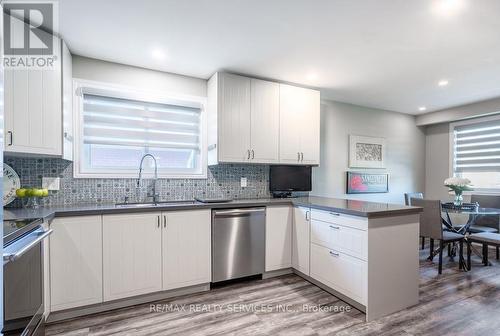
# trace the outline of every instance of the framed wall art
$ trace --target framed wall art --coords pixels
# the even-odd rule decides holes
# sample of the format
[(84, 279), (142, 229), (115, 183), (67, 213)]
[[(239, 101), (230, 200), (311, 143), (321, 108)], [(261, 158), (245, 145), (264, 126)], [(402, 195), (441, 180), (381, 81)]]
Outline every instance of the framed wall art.
[(375, 173), (353, 172), (347, 172), (347, 182), (346, 193), (349, 194), (379, 193), (386, 193), (389, 191), (388, 184), (388, 174), (382, 173)]
[(385, 138), (353, 135), (349, 135), (349, 168), (385, 168), (386, 148), (386, 143)]

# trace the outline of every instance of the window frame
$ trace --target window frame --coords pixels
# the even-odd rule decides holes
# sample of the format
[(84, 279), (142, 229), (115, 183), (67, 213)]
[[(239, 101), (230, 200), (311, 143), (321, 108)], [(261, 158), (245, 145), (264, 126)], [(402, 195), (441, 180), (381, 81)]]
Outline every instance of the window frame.
[[(168, 172), (158, 169), (158, 178), (181, 179), (207, 179), (207, 152), (206, 148), (207, 140), (207, 98), (198, 96), (171, 94), (166, 94), (158, 92), (146, 91), (142, 91), (136, 88), (117, 84), (73, 78), (73, 126), (74, 130), (73, 153), (73, 174), (74, 178), (137, 178), (139, 168), (123, 170), (118, 172), (90, 172), (82, 171), (83, 155), (84, 150), (83, 145), (83, 92), (109, 97), (142, 101), (154, 103), (167, 104), (171, 104), (177, 102), (189, 102), (200, 107), (200, 162), (196, 173), (177, 171)], [(149, 170), (151, 170), (146, 168), (147, 176), (151, 176)]]
[[(458, 176), (455, 172), (455, 159), (454, 161), (455, 153), (455, 141), (454, 131), (457, 126), (471, 125), (473, 124), (491, 121), (500, 121), (500, 114), (494, 114), (494, 115), (472, 118), (464, 120), (449, 123), (449, 176)], [(474, 191), (467, 191), (463, 193), (466, 195), (500, 195), (500, 188), (474, 188)], [(451, 191), (450, 194), (454, 194)]]

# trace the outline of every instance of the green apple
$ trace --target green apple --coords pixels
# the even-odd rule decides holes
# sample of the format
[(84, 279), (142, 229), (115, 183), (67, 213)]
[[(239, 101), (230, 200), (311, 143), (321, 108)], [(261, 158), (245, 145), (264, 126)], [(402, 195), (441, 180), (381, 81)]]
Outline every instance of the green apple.
[(23, 198), (27, 197), (27, 193), (28, 189), (24, 188), (20, 188), (16, 190), (16, 196), (19, 198)]
[(47, 188), (40, 189), (42, 190), (42, 197), (47, 197), (49, 196), (49, 192)]
[(34, 197), (42, 197), (43, 195), (43, 191), (42, 189), (34, 188), (31, 191), (31, 196)]

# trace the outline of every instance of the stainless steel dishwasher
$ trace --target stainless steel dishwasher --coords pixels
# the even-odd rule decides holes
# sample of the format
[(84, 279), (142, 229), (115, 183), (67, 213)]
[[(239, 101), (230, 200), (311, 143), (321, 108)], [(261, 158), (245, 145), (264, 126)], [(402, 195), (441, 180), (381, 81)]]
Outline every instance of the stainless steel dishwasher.
[(258, 207), (256, 208), (226, 209), (212, 211), (212, 282), (217, 282), (260, 274), (264, 273), (265, 267), (265, 207)]

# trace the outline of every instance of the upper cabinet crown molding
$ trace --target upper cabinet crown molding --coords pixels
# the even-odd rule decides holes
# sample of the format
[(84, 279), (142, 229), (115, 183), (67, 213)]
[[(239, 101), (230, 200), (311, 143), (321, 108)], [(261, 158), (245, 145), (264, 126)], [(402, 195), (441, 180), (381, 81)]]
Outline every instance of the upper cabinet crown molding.
[(71, 54), (62, 39), (56, 38), (54, 47), (56, 51), (56, 60), (53, 69), (12, 69), (6, 68), (4, 74), (5, 115), (5, 152), (24, 155), (30, 154), (63, 158), (67, 160), (72, 160), (73, 135), (72, 114), (72, 73)]
[(319, 165), (320, 125), (320, 95), (319, 91), (226, 73), (217, 73), (208, 81), (208, 161), (211, 166), (220, 163), (292, 164), (303, 165)]

